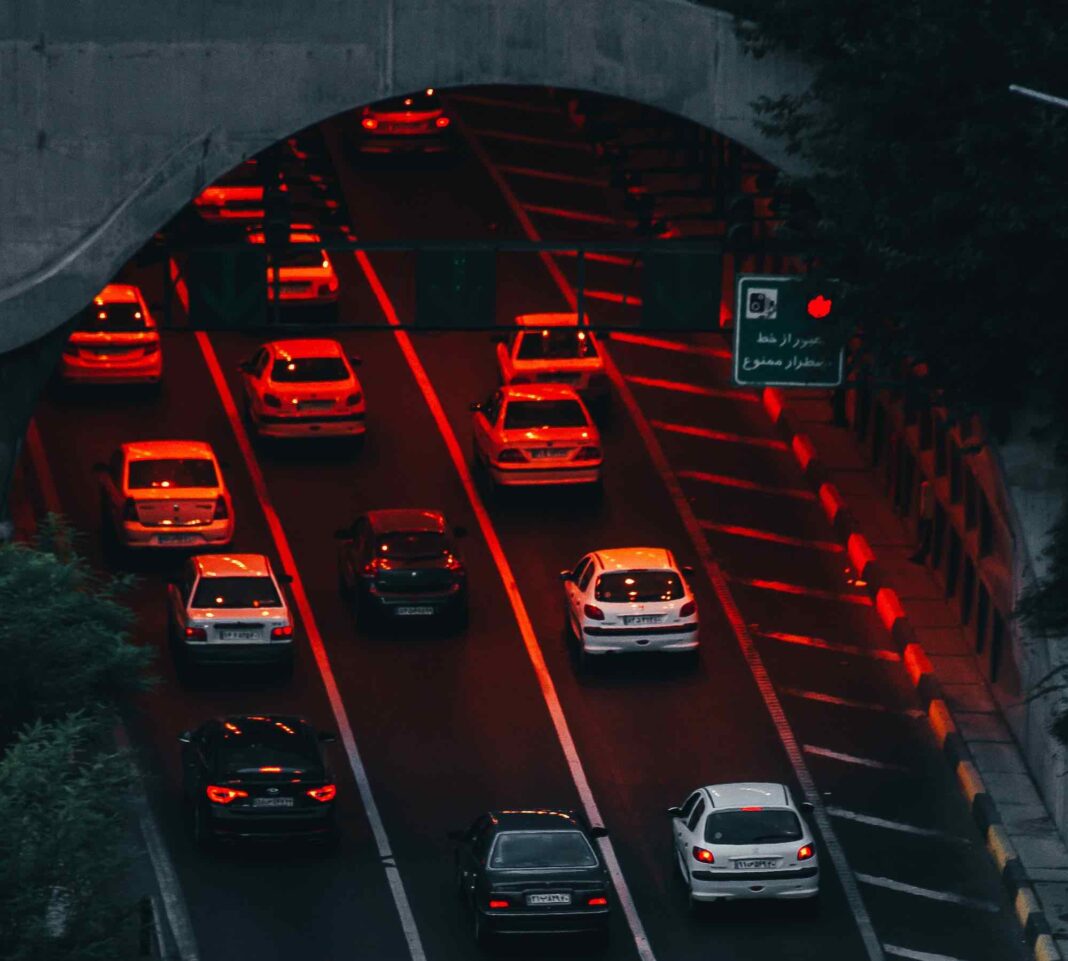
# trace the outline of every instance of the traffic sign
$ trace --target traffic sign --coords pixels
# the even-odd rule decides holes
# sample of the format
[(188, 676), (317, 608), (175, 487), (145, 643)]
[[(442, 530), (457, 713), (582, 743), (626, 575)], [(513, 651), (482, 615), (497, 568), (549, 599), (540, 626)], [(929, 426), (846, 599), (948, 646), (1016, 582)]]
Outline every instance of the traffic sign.
[(781, 386), (832, 387), (842, 385), (844, 370), (844, 345), (835, 314), (835, 293), (833, 284), (816, 285), (806, 277), (744, 274), (736, 276), (734, 383), (745, 386)]

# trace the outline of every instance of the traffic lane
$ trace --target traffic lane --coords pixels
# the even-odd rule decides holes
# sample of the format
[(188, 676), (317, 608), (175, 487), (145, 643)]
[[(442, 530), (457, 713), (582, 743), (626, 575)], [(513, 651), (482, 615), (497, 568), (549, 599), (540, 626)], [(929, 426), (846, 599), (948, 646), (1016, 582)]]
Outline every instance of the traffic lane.
[[(445, 833), (469, 825), (476, 815), (492, 808), (581, 808), (496, 567), (486, 547), (441, 438), (391, 332), (341, 333), (345, 351), (362, 354), (361, 378), (375, 419), (359, 452), (338, 450), (335, 445), (276, 444), (263, 448), (258, 459), (303, 578), (359, 744), (424, 941), (438, 957), (466, 957), (470, 950), (452, 886), (452, 846)], [(334, 530), (350, 523), (362, 511), (392, 506), (442, 509), (450, 523), (469, 529), (461, 544), (472, 594), (470, 625), (462, 634), (427, 626), (356, 630), (350, 609), (338, 592)], [(217, 335), (212, 339), (231, 390), (240, 390), (234, 360), (249, 348), (241, 335)], [(615, 923), (616, 956), (628, 956), (626, 928), (620, 916)], [(574, 948), (565, 941), (554, 948), (565, 954)]]
[[(297, 661), (292, 685), (262, 675), (229, 688), (229, 678), (188, 689), (178, 682), (166, 641), (166, 578), (181, 566), (179, 556), (133, 562), (139, 581), (128, 599), (137, 614), (134, 640), (157, 651), (155, 670), (162, 683), (134, 702), (131, 719), (131, 739), (148, 764), (154, 808), (159, 812), (164, 836), (175, 859), (204, 958), (232, 956), (235, 950), (273, 952), (278, 944), (296, 950), (310, 942), (289, 923), (286, 862), (246, 863), (240, 859), (209, 859), (192, 849), (180, 801), (180, 758), (177, 734), (219, 713), (274, 711), (307, 715), (325, 730), (335, 727), (298, 621)], [(102, 394), (60, 392), (43, 398), (36, 414), (64, 510), (78, 529), (87, 532), (86, 553), (93, 562), (103, 567), (99, 546), (99, 512), (96, 479), (86, 466), (105, 459), (120, 442), (135, 439), (191, 437), (208, 440), (226, 465), (224, 472), (234, 498), (236, 524), (235, 549), (267, 553), (280, 571), (254, 495), (191, 334), (164, 333), (164, 347), (171, 365), (163, 395), (137, 400), (113, 390)], [(380, 867), (375, 878), (373, 848), (354, 783), (339, 752), (330, 748), (339, 785), (339, 815), (349, 857), (331, 859), (310, 867), (319, 883), (327, 882), (342, 896), (360, 900), (356, 910), (370, 938), (386, 957), (399, 957), (405, 949)], [(174, 384), (201, 385), (201, 389), (171, 390)], [(233, 915), (226, 925), (215, 924), (220, 913)], [(329, 953), (336, 943), (328, 940), (320, 946)]]

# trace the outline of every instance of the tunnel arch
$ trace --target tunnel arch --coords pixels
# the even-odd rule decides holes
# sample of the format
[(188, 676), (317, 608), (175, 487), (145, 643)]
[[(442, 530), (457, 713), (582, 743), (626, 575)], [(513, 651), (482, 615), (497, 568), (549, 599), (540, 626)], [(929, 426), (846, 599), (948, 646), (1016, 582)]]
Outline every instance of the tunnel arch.
[(247, 0), (221, 4), (210, 0), (150, 9), (136, 0), (87, 0), (62, 12), (43, 3), (21, 11), (0, 47), (12, 95), (0, 102), (0, 132), (12, 173), (0, 186), (0, 236), (5, 237), (5, 257), (0, 264), (0, 354), (25, 345), (67, 321), (144, 241), (207, 184), (242, 160), (297, 130), (358, 105), (426, 86), (448, 89), (478, 84), (557, 86), (626, 98), (677, 114), (734, 139), (784, 170), (797, 163), (759, 130), (751, 105), (757, 98), (805, 88), (809, 76), (799, 63), (776, 57), (752, 58), (742, 50), (730, 14), (683, 0), (358, 0), (280, 0), (265, 17), (262, 4)]

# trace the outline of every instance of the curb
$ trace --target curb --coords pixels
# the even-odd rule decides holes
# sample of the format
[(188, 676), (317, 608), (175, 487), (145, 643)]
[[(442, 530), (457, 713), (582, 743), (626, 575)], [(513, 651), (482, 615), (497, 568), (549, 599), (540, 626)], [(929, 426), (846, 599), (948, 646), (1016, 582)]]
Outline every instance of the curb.
[(760, 392), (763, 405), (781, 439), (786, 441), (841, 543), (845, 546), (849, 559), (874, 603), (877, 614), (899, 650), (926, 714), (927, 722), (953, 771), (987, 847), (996, 864), (1027, 942), (1037, 961), (1064, 961), (1024, 866), (1020, 861), (994, 801), (986, 789), (968, 745), (959, 732), (939, 682), (894, 589), (887, 582), (886, 576), (874, 553), (825, 468), (810, 437), (802, 429), (796, 415), (786, 405), (782, 390), (766, 387)]

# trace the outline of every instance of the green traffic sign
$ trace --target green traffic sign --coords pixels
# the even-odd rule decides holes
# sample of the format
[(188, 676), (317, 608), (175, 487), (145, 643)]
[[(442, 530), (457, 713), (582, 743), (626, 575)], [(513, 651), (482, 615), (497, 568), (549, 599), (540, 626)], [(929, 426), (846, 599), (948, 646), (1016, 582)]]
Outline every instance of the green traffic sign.
[(744, 386), (834, 387), (843, 384), (844, 348), (834, 312), (834, 285), (818, 287), (805, 277), (741, 274), (736, 277), (734, 362), (733, 375), (735, 383)]
[(262, 250), (195, 250), (190, 252), (186, 272), (189, 300), (189, 319), (192, 326), (199, 329), (224, 329), (262, 326), (265, 322), (267, 301), (266, 260)]
[(475, 250), (453, 249), (439, 250), (425, 249), (419, 251), (416, 268), (416, 296), (415, 323), (417, 327), (471, 329), (493, 327), (496, 315), (496, 253), (492, 250)]

